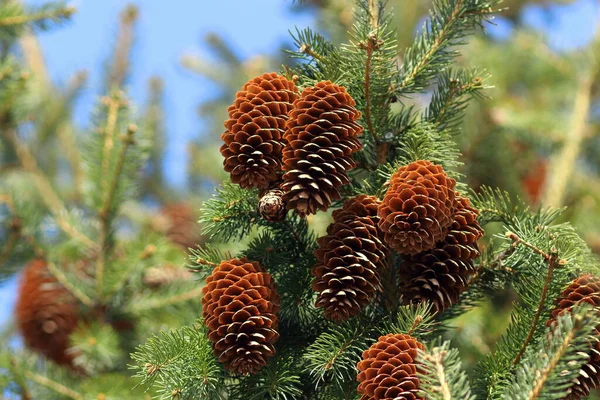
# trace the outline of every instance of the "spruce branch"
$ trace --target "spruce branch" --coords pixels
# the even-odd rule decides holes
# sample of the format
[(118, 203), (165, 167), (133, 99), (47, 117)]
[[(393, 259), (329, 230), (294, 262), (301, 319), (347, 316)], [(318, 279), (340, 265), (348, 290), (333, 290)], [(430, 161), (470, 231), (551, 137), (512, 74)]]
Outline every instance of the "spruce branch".
[[(371, 113), (371, 92), (370, 94), (371, 86), (371, 66), (373, 54), (379, 44), (377, 38), (374, 34), (370, 34), (366, 44), (362, 44), (366, 51), (365, 73), (364, 82), (365, 102), (366, 100), (365, 111), (365, 117), (369, 131), (372, 135), (374, 140), (377, 141), (377, 134), (373, 124)], [(376, 0), (369, 0), (371, 6)], [(371, 14), (371, 21), (376, 20)]]
[(202, 287), (197, 287), (190, 290), (166, 296), (151, 296), (146, 299), (142, 298), (139, 298), (132, 302), (126, 307), (127, 311), (136, 314), (175, 305), (195, 299), (201, 298), (202, 294)]
[(315, 384), (318, 388), (330, 382), (342, 389), (345, 382), (355, 379), (356, 369), (356, 364), (360, 359), (362, 353), (376, 338), (373, 327), (357, 320), (351, 320), (340, 325), (334, 325), (320, 335), (314, 343), (310, 345), (303, 356)]
[(553, 159), (553, 163), (546, 188), (544, 190), (544, 197), (542, 201), (546, 205), (554, 207), (560, 207), (563, 203), (566, 189), (568, 185), (581, 150), (581, 145), (585, 138), (586, 127), (592, 101), (592, 93), (594, 89), (594, 74), (587, 72), (582, 74), (578, 80), (577, 89), (571, 123), (568, 133), (565, 134), (565, 141), (560, 151)]
[(30, 380), (40, 385), (50, 389), (59, 394), (73, 400), (84, 400), (84, 395), (58, 382), (47, 377), (31, 371), (25, 371), (25, 377)]
[(83, 291), (77, 287), (77, 284), (67, 277), (64, 272), (51, 261), (47, 261), (47, 267), (54, 277), (72, 294), (80, 301), (84, 304), (89, 307), (94, 307), (97, 303)]
[(64, 3), (51, 3), (40, 6), (42, 7), (27, 9), (17, 3), (5, 3), (0, 8), (0, 28), (4, 28), (5, 33), (8, 28), (12, 28), (20, 26), (37, 27), (41, 29), (45, 29), (49, 26), (47, 22), (60, 22), (69, 18), (77, 11), (73, 6), (65, 6)]
[(544, 399), (561, 399), (568, 395), (568, 389), (574, 384), (582, 366), (589, 359), (590, 336), (598, 321), (588, 304), (572, 308), (571, 312), (561, 314), (555, 323), (546, 330), (544, 340), (540, 341), (535, 349), (527, 352), (520, 365), (504, 392), (503, 399), (525, 400)]
[(422, 369), (419, 372), (420, 392), (423, 397), (429, 400), (474, 400), (475, 398), (471, 393), (468, 377), (462, 369), (459, 354), (456, 349), (451, 349), (449, 342), (445, 342), (441, 345), (425, 350), (419, 350), (417, 358)]
[(59, 227), (68, 235), (83, 245), (91, 249), (97, 249), (97, 244), (89, 238), (68, 221), (64, 216), (68, 213), (64, 204), (52, 186), (48, 179), (38, 166), (35, 158), (28, 147), (18, 139), (14, 130), (9, 129), (4, 131), (4, 136), (14, 148), (23, 169), (29, 172), (33, 176), (34, 181), (40, 192), (40, 196), (54, 216)]
[(491, 87), (484, 84), (489, 75), (483, 71), (476, 70), (456, 69), (450, 69), (441, 73), (437, 79), (437, 87), (433, 94), (429, 105), (423, 114), (423, 119), (430, 122), (440, 130), (455, 130), (459, 125), (461, 121), (468, 103), (471, 98), (483, 98), (482, 91)]
[(122, 142), (116, 163), (112, 181), (104, 194), (104, 201), (102, 206), (98, 213), (100, 224), (100, 252), (96, 266), (95, 275), (97, 295), (100, 297), (102, 294), (104, 282), (104, 270), (108, 255), (109, 249), (108, 245), (110, 226), (112, 215), (111, 209), (114, 209), (114, 198), (124, 167), (129, 146), (134, 144), (133, 137), (137, 129), (136, 125), (130, 125), (127, 130), (127, 133), (121, 138)]
[(526, 349), (533, 337), (536, 330), (547, 299), (548, 289), (553, 276), (554, 270), (558, 263), (558, 254), (554, 253), (547, 258), (548, 266), (548, 270), (539, 302), (539, 306), (537, 308), (531, 323), (529, 331), (523, 343), (521, 348), (515, 357), (512, 363), (514, 365), (518, 364)]
[(140, 380), (140, 385), (157, 389), (160, 399), (171, 399), (174, 393), (182, 399), (221, 400), (225, 398), (223, 385), (224, 373), (214, 356), (204, 328), (184, 327), (179, 329), (152, 336), (145, 344), (138, 346), (132, 356), (135, 364), (129, 367), (137, 372), (135, 376)]
[(492, 17), (493, 7), (499, 2), (495, 0), (480, 1), (476, 0), (436, 0), (433, 4), (429, 19), (424, 25), (419, 35), (412, 46), (406, 50), (403, 64), (400, 69), (399, 79), (394, 89), (398, 97), (408, 94), (422, 91), (427, 86), (437, 73), (444, 70), (459, 53), (454, 47), (465, 44), (465, 36), (473, 29)]
[(107, 80), (107, 88), (110, 89), (123, 86), (127, 77), (129, 66), (129, 59), (134, 40), (134, 34), (135, 26), (139, 13), (138, 7), (129, 3), (121, 13), (120, 18), (119, 30), (113, 54), (113, 59), (109, 69), (109, 74)]

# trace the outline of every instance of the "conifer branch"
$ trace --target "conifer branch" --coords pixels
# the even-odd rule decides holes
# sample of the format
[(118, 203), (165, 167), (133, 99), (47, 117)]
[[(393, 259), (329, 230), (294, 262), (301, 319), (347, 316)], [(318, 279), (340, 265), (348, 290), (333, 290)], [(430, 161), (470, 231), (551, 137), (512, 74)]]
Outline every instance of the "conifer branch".
[(200, 298), (202, 294), (202, 287), (198, 287), (188, 291), (163, 298), (153, 299), (145, 301), (134, 301), (127, 307), (128, 311), (137, 314), (143, 311), (146, 311), (154, 309), (158, 309), (188, 301), (196, 298)]
[(20, 15), (8, 15), (0, 18), (0, 27), (5, 27), (30, 24), (47, 20), (67, 19), (77, 11), (74, 7), (60, 7), (58, 8), (51, 8), (48, 10), (41, 10), (37, 12), (27, 14), (22, 12)]
[(54, 216), (59, 227), (67, 234), (90, 249), (97, 249), (97, 245), (89, 238), (66, 220), (64, 216), (66, 212), (66, 207), (52, 186), (48, 179), (38, 166), (35, 158), (27, 146), (18, 139), (14, 131), (9, 129), (5, 131), (4, 135), (14, 148), (22, 167), (32, 175), (37, 186), (40, 191), (40, 196)]
[(105, 194), (103, 205), (98, 214), (100, 221), (100, 252), (96, 267), (95, 274), (97, 295), (101, 296), (103, 288), (104, 273), (105, 265), (109, 250), (108, 245), (109, 232), (110, 230), (111, 210), (116, 191), (125, 162), (128, 148), (133, 144), (133, 136), (138, 128), (133, 124), (128, 127), (126, 135), (121, 138), (122, 144), (118, 156), (112, 181), (109, 186)]
[(127, 76), (129, 65), (129, 58), (134, 40), (134, 32), (135, 24), (137, 20), (139, 11), (136, 5), (128, 5), (122, 12), (120, 18), (119, 31), (113, 55), (113, 61), (110, 70), (108, 80), (108, 90), (117, 87), (122, 87)]
[[(362, 44), (366, 51), (365, 74), (364, 84), (365, 102), (366, 102), (365, 109), (365, 119), (367, 123), (367, 127), (376, 142), (377, 140), (377, 134), (371, 116), (371, 96), (370, 92), (371, 84), (370, 77), (371, 79), (371, 63), (373, 55), (373, 51), (377, 48), (377, 38), (374, 34), (370, 34), (366, 44)], [(377, 12), (372, 10), (372, 4), (378, 2), (375, 0), (369, 0), (370, 12)], [(371, 14), (371, 22), (376, 24), (377, 19)], [(376, 22), (373, 22), (374, 18)]]
[(420, 393), (422, 397), (431, 400), (474, 400), (466, 373), (462, 370), (458, 350), (450, 348), (449, 342), (445, 342), (439, 346), (434, 346), (427, 350), (419, 350), (417, 358), (420, 365), (420, 369), (418, 373), (420, 381)]
[(586, 128), (592, 100), (592, 92), (594, 89), (594, 78), (592, 72), (586, 72), (580, 77), (578, 82), (574, 108), (572, 114), (572, 120), (568, 132), (565, 133), (565, 142), (560, 152), (555, 156), (547, 186), (545, 189), (543, 204), (554, 207), (560, 207), (563, 203), (565, 192), (581, 150), (581, 145), (585, 137)]
[(420, 357), (420, 360), (430, 363), (434, 366), (433, 371), (436, 378), (439, 383), (439, 390), (442, 400), (452, 400), (452, 396), (444, 368), (443, 363), (443, 359), (448, 354), (444, 351), (439, 351), (432, 354), (428, 352), (423, 352)]
[(56, 392), (73, 400), (84, 400), (84, 396), (80, 393), (58, 382), (36, 373), (30, 371), (26, 371), (25, 374), (26, 378), (38, 384), (48, 388)]
[(299, 48), (299, 52), (310, 56), (314, 58), (314, 59), (321, 60), (323, 59), (323, 56), (314, 51), (314, 50), (311, 45), (307, 43), (303, 43)]
[(72, 294), (80, 301), (88, 307), (92, 307), (96, 305), (96, 302), (81, 290), (69, 279), (67, 277), (60, 268), (58, 268), (53, 262), (49, 261), (47, 263), (47, 267), (55, 278)]
[(550, 254), (544, 252), (533, 245), (521, 239), (515, 234), (509, 231), (506, 236), (515, 242), (524, 245), (543, 257), (548, 264), (548, 269), (540, 297), (538, 306), (534, 315), (527, 335), (520, 349), (513, 360), (512, 365), (518, 364), (526, 349), (533, 337), (536, 330), (547, 299), (548, 292), (554, 271), (557, 265), (563, 265), (567, 262), (560, 260), (555, 249), (554, 248)]
[(419, 91), (426, 87), (437, 72), (442, 71), (458, 53), (458, 51), (446, 49), (456, 45), (464, 44), (463, 38), (468, 31), (490, 17), (493, 11), (493, 7), (498, 1), (446, 0), (435, 0), (433, 6), (433, 10), (430, 21), (425, 24), (413, 46), (407, 50), (403, 65), (400, 72), (400, 78), (394, 89), (399, 96)]

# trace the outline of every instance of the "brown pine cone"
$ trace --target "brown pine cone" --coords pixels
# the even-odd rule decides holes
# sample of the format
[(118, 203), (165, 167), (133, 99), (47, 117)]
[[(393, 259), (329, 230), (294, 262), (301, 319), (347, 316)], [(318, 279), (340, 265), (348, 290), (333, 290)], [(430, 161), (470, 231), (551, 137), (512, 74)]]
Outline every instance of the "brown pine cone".
[(276, 222), (281, 221), (285, 218), (287, 211), (283, 198), (284, 192), (279, 189), (268, 190), (260, 199), (258, 207), (259, 207), (259, 213), (264, 220), (271, 222)]
[(78, 322), (78, 308), (76, 300), (73, 295), (64, 288), (49, 271), (44, 260), (37, 259), (32, 261), (25, 267), (18, 292), (15, 312), (17, 325), (27, 347), (45, 356), (58, 364), (71, 366), (74, 356), (67, 351), (70, 347), (70, 336), (77, 326)]
[(327, 235), (318, 239), (319, 248), (315, 252), (317, 263), (313, 268), (312, 273), (315, 277), (312, 288), (319, 293), (315, 306), (325, 308), (325, 317), (338, 321), (342, 321), (359, 314), (362, 309), (372, 300), (375, 295), (380, 283), (378, 270), (382, 268), (384, 256), (384, 246), (380, 240), (377, 225), (377, 208), (379, 201), (375, 196), (360, 195), (345, 202), (342, 210), (333, 211), (334, 222), (327, 229)]
[(379, 226), (384, 235), (385, 242), (392, 248), (402, 254), (414, 254), (433, 249), (437, 243), (444, 239), (454, 219), (456, 205), (454, 188), (456, 183), (454, 179), (449, 178), (441, 166), (432, 163), (426, 160), (419, 160), (402, 167), (391, 177), (388, 190), (378, 211), (379, 220)]
[(362, 133), (363, 129), (356, 121), (362, 115), (355, 107), (355, 102), (345, 88), (324, 80), (313, 87), (306, 88), (294, 103), (294, 109), (290, 112), (285, 137), (287, 144), (283, 152), (284, 173), (282, 186), (288, 209), (295, 210), (301, 216), (327, 210), (333, 200), (340, 200), (339, 188), (349, 182), (347, 171), (355, 167), (355, 163), (351, 157), (352, 153), (361, 149), (362, 145), (356, 137)]
[(245, 259), (233, 259), (226, 261), (222, 261), (207, 278), (202, 301), (203, 315), (208, 331), (209, 340), (213, 343), (214, 353), (227, 369), (240, 374), (253, 374), (267, 364), (267, 360), (275, 354), (274, 343), (280, 338), (277, 329), (278, 323), (279, 297), (276, 292), (272, 278), (257, 262), (250, 262)]
[(408, 335), (398, 334), (390, 334), (380, 337), (378, 341), (362, 354), (362, 360), (357, 364), (358, 374), (357, 379), (359, 383), (358, 390), (362, 400), (424, 400), (418, 396), (419, 386), (419, 380), (417, 376), (418, 368), (416, 359), (419, 349), (423, 350), (424, 346), (414, 338)]
[(466, 197), (458, 196), (457, 201), (456, 216), (445, 239), (437, 244), (434, 249), (406, 257), (405, 261), (400, 268), (400, 285), (402, 293), (403, 304), (419, 303), (425, 300), (431, 301), (437, 312), (442, 312), (452, 305), (458, 302), (460, 294), (466, 290), (475, 271), (473, 260), (481, 255), (476, 242), (485, 234), (477, 221), (479, 211), (472, 207)]
[(224, 170), (230, 173), (231, 180), (244, 188), (252, 188), (267, 189), (271, 183), (277, 180), (282, 167), (281, 161), (283, 148), (285, 144), (283, 136), (285, 129), (285, 124), (288, 119), (288, 113), (292, 108), (292, 103), (298, 98), (297, 89), (294, 83), (275, 73), (266, 73), (247, 82), (237, 94), (235, 102), (228, 108), (229, 118), (225, 123), (226, 130), (221, 137), (224, 142), (220, 149), (224, 159)]
[(159, 223), (158, 229), (164, 232), (170, 241), (184, 249), (194, 248), (203, 243), (204, 240), (202, 236), (200, 226), (198, 223), (199, 215), (189, 203), (172, 203), (161, 206), (160, 215), (162, 219)]
[[(557, 300), (555, 309), (551, 312), (551, 317), (547, 324), (549, 326), (557, 320), (558, 316), (565, 312), (570, 312), (573, 306), (584, 303), (590, 304), (595, 307), (600, 307), (600, 278), (594, 276), (590, 274), (584, 274), (575, 279), (560, 295)], [(580, 374), (576, 379), (570, 393), (564, 400), (578, 400), (588, 397), (592, 389), (600, 387), (600, 325), (594, 331), (595, 340), (591, 345), (589, 352), (590, 359), (581, 369)]]

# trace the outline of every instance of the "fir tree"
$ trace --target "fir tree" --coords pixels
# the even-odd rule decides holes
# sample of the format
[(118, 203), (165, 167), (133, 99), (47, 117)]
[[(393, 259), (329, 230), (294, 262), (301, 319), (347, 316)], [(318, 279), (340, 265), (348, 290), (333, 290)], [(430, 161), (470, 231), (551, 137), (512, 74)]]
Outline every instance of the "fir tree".
[[(127, 366), (135, 346), (166, 327), (193, 322), (201, 291), (181, 264), (187, 255), (180, 243), (201, 242), (187, 223), (182, 234), (175, 234), (182, 218), (166, 212), (159, 214), (146, 205), (148, 199), (168, 201), (160, 192), (167, 189), (156, 172), (161, 168), (161, 147), (154, 144), (163, 140), (159, 84), (155, 82), (148, 108), (138, 117), (122, 87), (128, 79), (129, 60), (138, 9), (131, 5), (123, 11), (112, 57), (107, 63), (106, 81), (88, 127), (84, 131), (72, 121), (72, 109), (86, 76), (78, 73), (66, 88), (56, 87), (49, 78), (34, 34), (54, 28), (69, 19), (75, 10), (62, 3), (51, 3), (38, 7), (23, 6), (19, 1), (5, 1), (0, 3), (0, 204), (0, 282), (21, 272), (13, 326), (2, 332), (0, 351), (0, 397), (31, 399), (135, 399), (152, 397), (141, 390), (132, 391)], [(14, 346), (15, 329), (25, 346)]]
[[(571, 281), (583, 273), (598, 274), (598, 261), (571, 225), (560, 221), (562, 209), (531, 208), (504, 192), (484, 186), (470, 190), (461, 171), (462, 159), (456, 142), (469, 98), (482, 96), (488, 76), (471, 65), (466, 69), (453, 65), (469, 35), (490, 20), (498, 6), (496, 1), (433, 0), (428, 19), (409, 48), (400, 49), (391, 23), (394, 12), (379, 0), (356, 0), (348, 43), (337, 45), (311, 29), (297, 29), (292, 35), (297, 48), (290, 54), (299, 61), (279, 72), (300, 90), (284, 126), (265, 117), (266, 109), (281, 110), (281, 87), (248, 82), (230, 110), (226, 143), (235, 154), (239, 174), (251, 174), (260, 163), (277, 130), (285, 139), (279, 180), (272, 177), (270, 184), (281, 191), (282, 205), (289, 210), (282, 222), (263, 218), (259, 210), (265, 188), (250, 188), (226, 181), (203, 206), (201, 221), (208, 236), (228, 243), (245, 239), (245, 248), (232, 255), (211, 246), (198, 247), (190, 256), (190, 267), (208, 282), (203, 289), (203, 316), (196, 324), (154, 336), (132, 354), (140, 384), (160, 392), (159, 398), (251, 399), (493, 399), (561, 399), (574, 396), (590, 368), (598, 321), (596, 310), (579, 301), (559, 316), (553, 313), (558, 298)], [(512, 288), (520, 300), (513, 306), (510, 323), (499, 343), (473, 371), (464, 372), (459, 354), (443, 336), (453, 333), (452, 321), (506, 288)], [(326, 236), (318, 239), (312, 215), (336, 207)], [(434, 94), (422, 110), (410, 99), (428, 91)], [(486, 234), (486, 248), (477, 247), (482, 228), (499, 234)], [(423, 266), (423, 272), (407, 279), (413, 262)]]

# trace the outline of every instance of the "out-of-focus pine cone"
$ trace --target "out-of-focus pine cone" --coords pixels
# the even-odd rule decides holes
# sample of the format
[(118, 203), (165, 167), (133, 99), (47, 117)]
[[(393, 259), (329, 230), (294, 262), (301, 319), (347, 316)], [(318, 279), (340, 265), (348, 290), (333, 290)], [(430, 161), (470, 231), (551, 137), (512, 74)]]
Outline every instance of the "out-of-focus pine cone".
[(351, 157), (352, 153), (361, 149), (362, 145), (357, 138), (364, 129), (355, 121), (362, 115), (355, 107), (355, 102), (344, 88), (324, 80), (313, 87), (306, 88), (294, 103), (294, 109), (290, 112), (285, 137), (287, 144), (283, 152), (284, 173), (282, 186), (288, 209), (295, 210), (301, 216), (327, 210), (333, 200), (340, 199), (339, 188), (349, 182), (347, 171), (355, 167), (355, 163)]
[(362, 360), (357, 365), (359, 373), (357, 379), (359, 383), (358, 392), (362, 395), (360, 400), (424, 400), (418, 396), (419, 386), (419, 380), (417, 376), (418, 366), (416, 359), (419, 349), (423, 350), (424, 346), (414, 338), (408, 335), (398, 334), (389, 334), (380, 337), (378, 341), (362, 354)]
[(402, 167), (392, 175), (387, 192), (378, 210), (379, 226), (384, 235), (385, 242), (392, 248), (402, 254), (414, 254), (433, 249), (437, 243), (444, 239), (450, 226), (454, 220), (456, 205), (455, 194), (454, 190), (456, 183), (454, 179), (449, 178), (443, 168), (426, 160), (419, 160)]
[(149, 268), (145, 272), (142, 279), (145, 286), (152, 288), (158, 288), (170, 285), (176, 282), (189, 281), (192, 279), (192, 272), (189, 270), (179, 265), (168, 264)]
[(221, 137), (224, 142), (220, 149), (224, 159), (224, 170), (230, 173), (231, 180), (244, 188), (252, 188), (267, 189), (271, 183), (277, 180), (282, 167), (282, 151), (285, 144), (283, 136), (288, 115), (292, 107), (292, 103), (298, 98), (297, 89), (293, 82), (275, 73), (266, 73), (248, 81), (236, 95), (236, 101), (228, 108), (229, 118), (225, 123), (226, 130)]
[[(560, 295), (557, 300), (555, 309), (551, 312), (551, 317), (547, 323), (548, 326), (552, 325), (563, 312), (570, 312), (573, 306), (585, 303), (589, 304), (597, 308), (600, 307), (600, 278), (594, 276), (590, 274), (584, 274), (575, 279)], [(590, 357), (587, 363), (581, 369), (580, 374), (576, 379), (570, 393), (564, 400), (578, 400), (588, 397), (592, 389), (600, 387), (600, 325), (594, 331), (594, 340), (591, 344), (589, 352)]]
[(164, 232), (171, 242), (185, 249), (194, 248), (198, 245), (203, 243), (203, 238), (201, 232), (200, 226), (197, 222), (198, 218), (198, 214), (190, 204), (186, 203), (171, 203), (163, 206), (160, 211), (162, 226), (158, 228)]
[(379, 232), (377, 226), (377, 208), (379, 201), (375, 196), (360, 195), (345, 202), (342, 209), (334, 211), (333, 216), (334, 221), (327, 229), (327, 235), (318, 239), (319, 248), (314, 252), (318, 263), (313, 267), (312, 273), (315, 277), (312, 288), (319, 293), (316, 305), (324, 308), (326, 318), (338, 321), (342, 321), (359, 314), (362, 309), (373, 299), (379, 287), (379, 269), (383, 267), (384, 247), (379, 238)]
[(267, 360), (275, 354), (274, 343), (280, 338), (277, 331), (278, 323), (279, 297), (275, 290), (273, 279), (257, 262), (250, 262), (244, 259), (233, 259), (228, 261), (222, 261), (207, 278), (202, 300), (203, 314), (208, 330), (208, 336), (213, 345), (214, 353), (227, 369), (240, 374), (253, 374), (267, 364)]
[(264, 220), (271, 222), (276, 222), (281, 221), (285, 218), (287, 211), (284, 200), (283, 201), (284, 192), (279, 189), (273, 189), (268, 191), (260, 198), (258, 208), (259, 206), (259, 213)]
[(452, 305), (458, 302), (460, 294), (466, 290), (475, 271), (473, 260), (481, 255), (477, 243), (484, 233), (477, 220), (479, 211), (472, 207), (466, 197), (458, 196), (455, 218), (445, 239), (437, 244), (434, 249), (406, 257), (405, 261), (400, 268), (400, 285), (404, 304), (419, 303), (426, 300), (432, 302), (438, 312), (442, 312)]
[(70, 335), (78, 325), (78, 308), (76, 300), (73, 295), (64, 288), (49, 271), (44, 260), (37, 259), (29, 263), (24, 270), (18, 293), (15, 312), (17, 325), (27, 347), (43, 355), (61, 365), (72, 365), (74, 355), (68, 352), (70, 345)]

